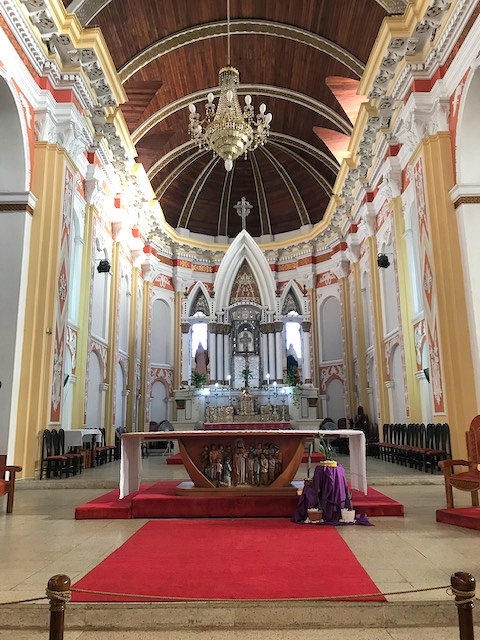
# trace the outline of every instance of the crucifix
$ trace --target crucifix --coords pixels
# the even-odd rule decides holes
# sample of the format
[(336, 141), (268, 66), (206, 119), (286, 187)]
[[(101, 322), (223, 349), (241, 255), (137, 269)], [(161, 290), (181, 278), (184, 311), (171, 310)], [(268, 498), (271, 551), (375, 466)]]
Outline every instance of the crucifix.
[(241, 199), (234, 207), (238, 216), (242, 218), (242, 230), (246, 230), (246, 219), (250, 212), (253, 207), (246, 199), (243, 195)]

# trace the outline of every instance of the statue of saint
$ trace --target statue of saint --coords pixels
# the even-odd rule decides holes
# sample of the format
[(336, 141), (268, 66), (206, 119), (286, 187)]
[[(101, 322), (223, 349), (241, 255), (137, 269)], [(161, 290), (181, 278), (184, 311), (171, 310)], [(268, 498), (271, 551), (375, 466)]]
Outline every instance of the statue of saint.
[(208, 353), (203, 347), (202, 343), (199, 343), (198, 347), (195, 354), (195, 367), (197, 372), (202, 374), (207, 375), (207, 368), (209, 361)]
[(290, 371), (296, 372), (298, 368), (298, 357), (292, 343), (291, 342), (287, 351), (287, 372), (290, 373)]

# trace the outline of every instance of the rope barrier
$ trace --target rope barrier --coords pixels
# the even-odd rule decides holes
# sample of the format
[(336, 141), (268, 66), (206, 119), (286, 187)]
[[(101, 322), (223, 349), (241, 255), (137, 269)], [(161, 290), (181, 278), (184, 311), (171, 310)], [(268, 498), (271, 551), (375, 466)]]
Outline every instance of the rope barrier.
[[(224, 602), (228, 599), (212, 598), (202, 598), (171, 596), (124, 593), (123, 593), (72, 588), (70, 591), (56, 591), (46, 590), (46, 595), (34, 598), (24, 599), (6, 602), (0, 602), (0, 606), (20, 604), (52, 599), (66, 603), (70, 601), (72, 593), (76, 593), (107, 596), (112, 597), (120, 597), (136, 599), (143, 599), (155, 601), (198, 602)], [(463, 600), (457, 600), (457, 603), (468, 603), (480, 599), (479, 597), (475, 597), (475, 592), (461, 592), (454, 589), (449, 585), (443, 585), (439, 586), (395, 591), (336, 596), (325, 596), (315, 597), (262, 599), (261, 602), (290, 602), (294, 601), (309, 602), (321, 602), (353, 600), (369, 598), (374, 598), (440, 590), (444, 590), (449, 595), (455, 595)]]

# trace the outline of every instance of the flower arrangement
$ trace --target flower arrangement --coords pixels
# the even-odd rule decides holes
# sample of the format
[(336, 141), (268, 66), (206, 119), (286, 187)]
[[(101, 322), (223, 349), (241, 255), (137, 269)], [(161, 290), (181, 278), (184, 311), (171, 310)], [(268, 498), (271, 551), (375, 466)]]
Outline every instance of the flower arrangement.
[(205, 385), (207, 381), (206, 375), (193, 369), (191, 377), (191, 383), (194, 387), (199, 388)]
[(252, 373), (250, 369), (247, 367), (246, 368), (242, 370), (241, 374), (244, 380), (244, 386), (245, 388), (249, 388), (249, 382), (252, 377)]

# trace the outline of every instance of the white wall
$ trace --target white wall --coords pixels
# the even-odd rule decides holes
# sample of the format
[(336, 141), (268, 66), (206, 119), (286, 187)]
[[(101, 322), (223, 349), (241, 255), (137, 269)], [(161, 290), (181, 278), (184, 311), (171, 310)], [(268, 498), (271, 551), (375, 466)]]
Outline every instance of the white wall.
[(337, 379), (332, 379), (327, 386), (326, 391), (327, 416), (336, 422), (341, 418), (346, 417), (345, 414), (344, 385)]
[(99, 386), (104, 383), (101, 370), (100, 360), (95, 352), (91, 352), (89, 355), (88, 374), (87, 399), (86, 426), (95, 428), (104, 426), (104, 395)]
[[(26, 213), (24, 205), (19, 207), (19, 211), (1, 211), (0, 216), (0, 381), (0, 453), (7, 453), (9, 462), (14, 462), (13, 458), (24, 327), (31, 220), (30, 214)], [(0, 202), (26, 201), (27, 176), (26, 137), (22, 128), (21, 111), (8, 84), (0, 75), (0, 139), (3, 151), (0, 155)]]
[(172, 341), (173, 337), (171, 324), (172, 320), (172, 315), (168, 302), (162, 299), (155, 299), (152, 306), (151, 333), (151, 360), (152, 364), (171, 364), (173, 351), (172, 346)]
[[(392, 258), (390, 255), (390, 266), (387, 268), (380, 268), (381, 287), (382, 295), (384, 334), (386, 335), (398, 328), (397, 293), (396, 287), (395, 266)], [(380, 253), (388, 253), (389, 246), (383, 245)]]
[(404, 374), (400, 348), (397, 344), (392, 350), (390, 364), (390, 375), (393, 385), (391, 397), (392, 401), (392, 406), (390, 409), (390, 419), (392, 423), (404, 423), (406, 420), (405, 393), (404, 380)]
[(168, 394), (166, 386), (161, 381), (157, 381), (152, 385), (151, 392), (151, 401), (150, 420), (158, 423), (167, 418), (167, 408)]
[(128, 353), (129, 316), (130, 312), (130, 282), (127, 274), (126, 273), (121, 276), (119, 288), (119, 342), (118, 344), (119, 348), (124, 354)]
[(125, 376), (121, 364), (117, 363), (116, 371), (115, 392), (116, 397), (115, 400), (115, 427), (124, 427), (126, 422), (126, 398), (124, 395), (124, 391), (126, 386), (125, 381)]
[(98, 236), (94, 241), (95, 251), (94, 250), (95, 262), (93, 273), (92, 317), (91, 326), (91, 332), (94, 337), (104, 341), (108, 340), (108, 321), (109, 301), (111, 273), (98, 273), (97, 268), (100, 260), (105, 259), (109, 259), (109, 252)]
[(321, 357), (322, 361), (331, 361), (343, 359), (342, 324), (340, 302), (336, 297), (330, 296), (322, 303), (320, 311), (320, 326), (322, 341), (322, 353)]
[[(63, 429), (70, 429), (72, 426), (73, 400), (74, 392), (74, 382), (72, 376), (72, 358), (69, 349), (65, 346), (64, 367), (64, 379), (62, 383), (64, 384), (63, 394), (62, 409), (61, 424)], [(67, 375), (68, 378), (65, 384), (65, 381)]]

